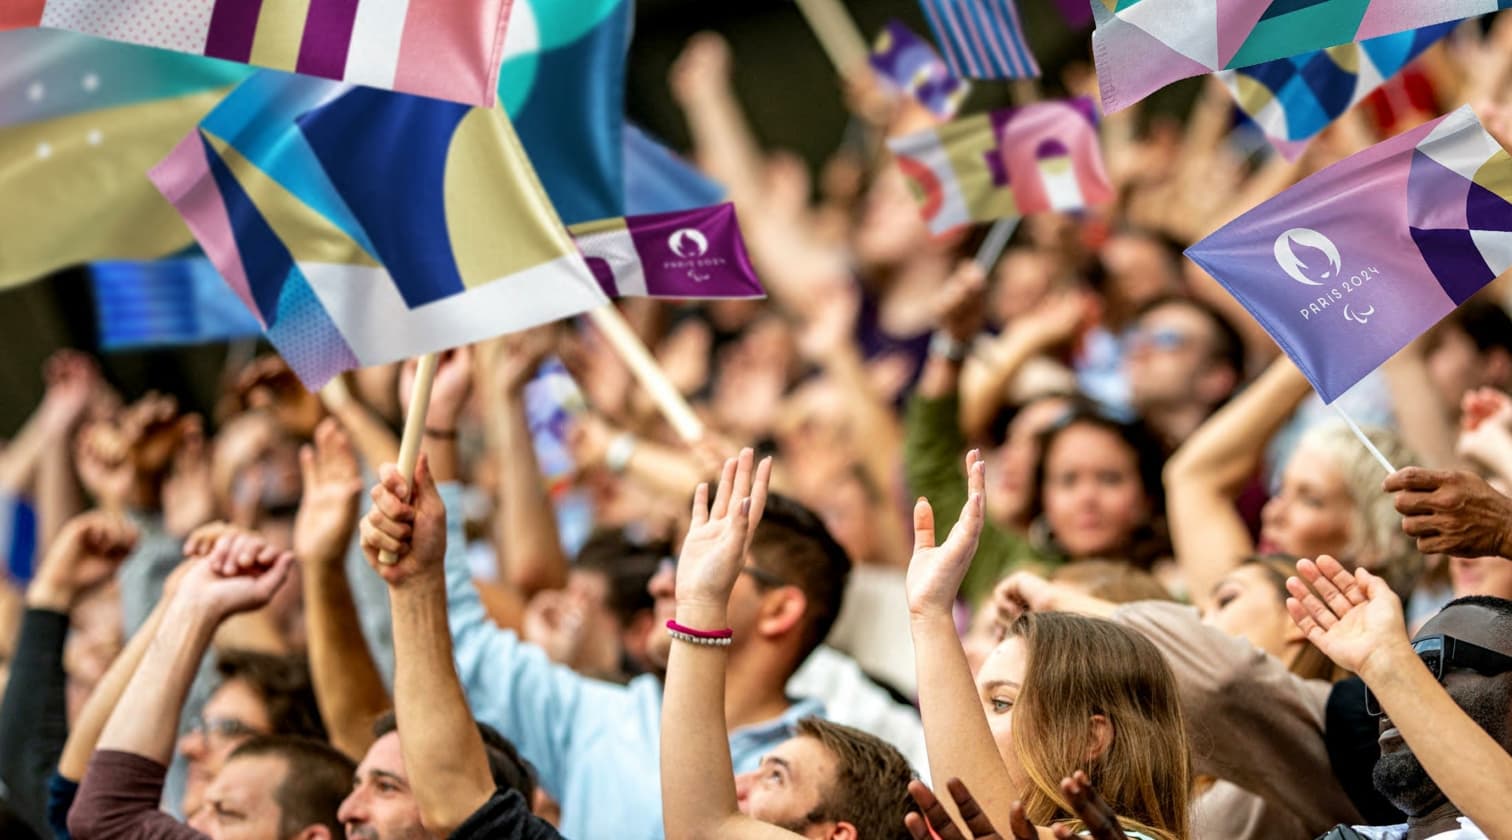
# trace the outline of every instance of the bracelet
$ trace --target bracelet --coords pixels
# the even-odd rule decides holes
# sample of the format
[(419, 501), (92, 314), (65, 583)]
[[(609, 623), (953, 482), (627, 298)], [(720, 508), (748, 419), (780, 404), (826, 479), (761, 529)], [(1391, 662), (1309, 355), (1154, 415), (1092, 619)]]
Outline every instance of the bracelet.
[(704, 631), (686, 627), (673, 620), (668, 620), (666, 626), (669, 634), (673, 639), (687, 643), (705, 646), (727, 647), (731, 645), (733, 640), (733, 630), (729, 628), (716, 631)]
[(622, 432), (613, 439), (607, 448), (605, 456), (605, 464), (613, 473), (623, 473), (627, 467), (636, 447), (637, 443), (635, 436), (629, 432)]
[(454, 429), (448, 430), (425, 427), (424, 432), (425, 436), (445, 440), (456, 440), (458, 437), (458, 432)]
[(957, 339), (943, 331), (936, 331), (931, 338), (928, 349), (929, 355), (942, 358), (955, 363), (960, 363), (966, 358), (970, 351), (970, 345)]

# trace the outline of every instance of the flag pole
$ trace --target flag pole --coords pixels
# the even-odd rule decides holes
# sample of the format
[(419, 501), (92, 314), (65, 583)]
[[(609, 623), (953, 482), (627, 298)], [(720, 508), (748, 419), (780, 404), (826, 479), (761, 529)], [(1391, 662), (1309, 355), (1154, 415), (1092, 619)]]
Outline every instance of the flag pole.
[[(400, 447), (398, 469), (407, 484), (412, 482), (421, 447), (432, 387), (439, 360), (439, 353), (430, 353), (419, 357), (411, 392), (411, 398)], [(398, 562), (397, 555), (383, 550), (379, 555), (379, 563), (392, 566)]]
[(842, 77), (848, 77), (859, 70), (864, 64), (869, 52), (866, 42), (849, 13), (839, 0), (796, 0), (798, 6), (832, 62)]
[(1013, 217), (996, 220), (989, 230), (975, 257), (976, 265), (986, 274), (990, 274), (1020, 223), (1021, 217)]
[(1331, 405), (1339, 415), (1346, 422), (1353, 433), (1383, 468), (1390, 474), (1394, 474), (1397, 470), (1386, 457), (1361, 429), (1354, 420), (1342, 407), (1339, 403), (1335, 402)]
[(587, 313), (591, 321), (625, 363), (682, 440), (692, 444), (702, 438), (704, 431), (703, 425), (683, 396), (667, 376), (617, 308), (610, 303), (591, 310)]

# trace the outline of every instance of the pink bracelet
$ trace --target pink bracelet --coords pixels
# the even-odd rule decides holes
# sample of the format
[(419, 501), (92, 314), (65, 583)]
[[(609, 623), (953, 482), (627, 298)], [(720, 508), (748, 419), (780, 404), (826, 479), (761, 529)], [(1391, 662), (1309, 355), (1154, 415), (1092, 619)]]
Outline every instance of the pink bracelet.
[(684, 626), (673, 620), (668, 620), (666, 626), (668, 630), (698, 639), (730, 639), (733, 635), (733, 630), (729, 628), (715, 631), (703, 631)]

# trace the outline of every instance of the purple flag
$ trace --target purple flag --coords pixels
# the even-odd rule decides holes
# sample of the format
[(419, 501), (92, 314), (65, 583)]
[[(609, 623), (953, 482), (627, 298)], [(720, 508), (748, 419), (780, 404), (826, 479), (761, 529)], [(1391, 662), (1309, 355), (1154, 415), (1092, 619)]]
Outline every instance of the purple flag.
[(870, 60), (871, 66), (881, 77), (898, 89), (912, 96), (937, 116), (949, 118), (956, 114), (970, 89), (969, 84), (956, 76), (930, 44), (896, 20), (891, 20), (875, 40)]
[(1237, 219), (1188, 250), (1186, 254), (1221, 282), (1256, 318), (1303, 371), (1326, 402), (1334, 400), (1512, 265), (1512, 159), (1481, 126), (1473, 111), (1465, 107), (1322, 170)]
[(1055, 4), (1060, 14), (1070, 27), (1078, 29), (1088, 26), (1093, 22), (1093, 15), (1091, 4), (1094, 0), (1055, 0)]
[(642, 215), (572, 226), (573, 236), (605, 293), (615, 297), (630, 296), (685, 299), (756, 298), (765, 296), (748, 256), (731, 202), (709, 207), (669, 213)]

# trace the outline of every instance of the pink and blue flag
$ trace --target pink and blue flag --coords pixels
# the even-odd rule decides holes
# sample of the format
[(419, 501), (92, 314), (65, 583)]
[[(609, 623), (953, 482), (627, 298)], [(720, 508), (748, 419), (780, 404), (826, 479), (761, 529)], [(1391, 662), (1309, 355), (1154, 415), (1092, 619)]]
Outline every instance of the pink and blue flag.
[(1220, 282), (1248, 309), (1303, 371), (1326, 402), (1332, 401), (1512, 266), (1512, 157), (1487, 133), (1468, 106), (1326, 168), (1242, 216), (1189, 249), (1186, 254)]
[(123, 42), (484, 106), (493, 105), (509, 17), (510, 0), (128, 0), (5, 0), (8, 10), (0, 14), (0, 28), (37, 27), (60, 29)]
[(1026, 40), (1014, 0), (921, 0), (923, 10), (951, 69), (957, 77), (982, 79), (1031, 78), (1040, 76), (1040, 70)]
[(889, 22), (875, 40), (869, 62), (874, 71), (893, 87), (912, 97), (937, 116), (948, 119), (956, 114), (970, 90), (969, 83), (955, 75), (940, 57), (931, 44), (911, 31), (901, 22), (894, 20)]
[(1307, 53), (1512, 8), (1512, 0), (1227, 0), (1090, 0), (1096, 23), (1093, 47), (1105, 112), (1118, 112), (1173, 81), (1223, 70), (1244, 68)]

